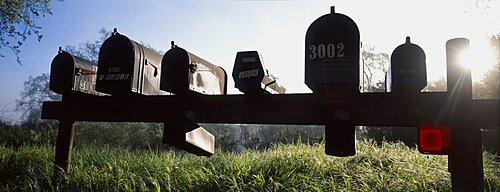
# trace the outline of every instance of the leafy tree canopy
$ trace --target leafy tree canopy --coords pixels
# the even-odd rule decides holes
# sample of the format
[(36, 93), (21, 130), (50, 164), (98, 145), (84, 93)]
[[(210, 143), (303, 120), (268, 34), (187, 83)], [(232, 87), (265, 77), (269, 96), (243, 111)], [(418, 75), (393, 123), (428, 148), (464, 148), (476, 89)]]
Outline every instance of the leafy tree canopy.
[(385, 74), (387, 69), (390, 62), (388, 53), (380, 53), (375, 51), (375, 46), (369, 45), (363, 45), (362, 54), (363, 63), (364, 67), (363, 72), (363, 90), (367, 92), (385, 92)]
[(474, 85), (475, 87), (474, 97), (480, 99), (500, 99), (500, 33), (492, 36), (489, 39), (490, 46), (494, 53), (495, 57), (495, 63), (493, 63), (492, 68), (482, 76), (481, 80)]
[(41, 41), (43, 36), (40, 32), (41, 27), (35, 24), (35, 20), (41, 17), (52, 14), (50, 7), (51, 0), (0, 0), (0, 57), (5, 57), (3, 51), (8, 50), (12, 51), (16, 57), (18, 65), (22, 65), (20, 58), (20, 48), (30, 35), (35, 35), (38, 41)]

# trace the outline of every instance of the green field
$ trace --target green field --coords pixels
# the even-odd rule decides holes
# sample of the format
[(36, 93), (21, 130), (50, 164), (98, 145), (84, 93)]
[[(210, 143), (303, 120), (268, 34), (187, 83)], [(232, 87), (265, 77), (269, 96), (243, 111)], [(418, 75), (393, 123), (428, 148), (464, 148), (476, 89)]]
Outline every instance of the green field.
[[(447, 171), (447, 156), (423, 155), (401, 144), (393, 144), (385, 143), (380, 147), (368, 141), (358, 141), (357, 146), (357, 156), (342, 158), (325, 156), (323, 144), (310, 145), (301, 143), (291, 144), (276, 144), (265, 150), (248, 150), (240, 152), (225, 152), (217, 151), (213, 158), (199, 157), (177, 151), (167, 150), (130, 150), (121, 148), (99, 147), (91, 147), (75, 148), (72, 163), (72, 173), (66, 176), (66, 182), (53, 186), (53, 170), (54, 148), (49, 146), (10, 148), (0, 146), (0, 191), (45, 191), (50, 190), (89, 191), (450, 191), (451, 187), (450, 175)], [(485, 153), (484, 160), (485, 188), (489, 191), (500, 191), (500, 163), (497, 156)]]

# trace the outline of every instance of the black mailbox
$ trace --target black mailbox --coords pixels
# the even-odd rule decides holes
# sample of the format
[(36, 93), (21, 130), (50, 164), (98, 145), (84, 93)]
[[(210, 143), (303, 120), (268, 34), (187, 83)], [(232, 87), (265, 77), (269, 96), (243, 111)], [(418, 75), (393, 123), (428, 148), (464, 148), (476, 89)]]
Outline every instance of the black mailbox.
[(386, 87), (388, 92), (399, 93), (418, 93), (427, 85), (426, 70), (426, 56), (422, 48), (417, 45), (410, 42), (410, 37), (406, 37), (406, 42), (395, 49), (391, 55), (391, 63), (388, 72), (386, 80)]
[(172, 48), (165, 53), (161, 62), (162, 68), (164, 69), (161, 73), (161, 80), (160, 87), (161, 89), (175, 94), (198, 93), (210, 95), (221, 95), (226, 94), (227, 86), (227, 76), (224, 69), (209, 62), (177, 46), (172, 41)]
[(333, 92), (341, 94), (346, 94), (359, 93), (360, 86), (359, 82), (362, 77), (360, 67), (362, 67), (360, 60), (360, 35), (359, 30), (355, 22), (346, 15), (335, 13), (334, 7), (331, 7), (331, 13), (322, 16), (314, 21), (309, 27), (306, 34), (305, 46), (305, 84), (315, 93)]
[(118, 33), (115, 29), (111, 37), (105, 40), (100, 49), (99, 54), (96, 90), (114, 95), (121, 95), (135, 93), (146, 95), (166, 95), (169, 93), (161, 90), (160, 89), (161, 61), (162, 55), (132, 40), (125, 36)]
[(263, 61), (261, 55), (256, 51), (245, 51), (243, 52), (238, 52), (236, 56), (232, 74), (235, 85), (240, 91), (246, 94), (259, 94), (263, 93), (280, 94), (285, 93), (286, 89), (282, 86), (277, 83), (277, 78), (269, 73), (267, 69), (265, 69)]
[[(314, 93), (321, 96), (349, 98), (354, 95), (359, 94), (362, 75), (361, 49), (360, 36), (359, 30), (355, 22), (347, 16), (342, 14), (336, 13), (334, 7), (331, 7), (331, 12), (315, 20), (309, 27), (306, 34), (305, 45), (305, 83)], [(349, 122), (349, 115), (345, 106), (335, 106), (332, 116), (332, 124), (325, 125), (325, 153), (329, 155), (340, 156), (350, 156), (356, 153), (354, 136), (355, 134), (355, 125)]]
[(69, 94), (74, 91), (97, 95), (101, 95), (103, 94), (95, 91), (97, 64), (82, 58), (73, 55), (65, 51), (60, 48), (58, 54), (54, 58), (51, 64), (50, 77), (50, 83), (49, 85), (50, 89), (56, 93), (66, 95), (64, 94)]

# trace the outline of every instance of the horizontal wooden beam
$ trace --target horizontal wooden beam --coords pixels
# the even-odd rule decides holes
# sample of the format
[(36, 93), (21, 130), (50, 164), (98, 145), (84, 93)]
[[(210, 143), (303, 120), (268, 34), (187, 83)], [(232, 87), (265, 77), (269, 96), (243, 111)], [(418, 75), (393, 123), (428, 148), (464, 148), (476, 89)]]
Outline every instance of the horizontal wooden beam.
[(413, 127), (423, 122), (449, 122), (450, 114), (457, 113), (467, 113), (466, 118), (459, 120), (460, 123), (488, 128), (499, 125), (499, 100), (471, 100), (466, 110), (457, 111), (453, 98), (449, 98), (448, 94), (440, 92), (430, 92), (407, 96), (384, 93), (371, 93), (352, 95), (326, 95), (304, 94), (263, 95), (259, 96), (233, 95), (224, 95), (208, 96), (204, 95), (150, 96), (135, 95), (123, 97), (109, 96), (92, 96), (82, 95), (66, 98), (61, 102), (43, 102), (42, 119), (58, 119), (68, 114), (77, 121), (107, 121), (130, 122), (167, 122), (177, 115), (182, 114), (198, 123), (230, 123), (267, 124), (295, 124), (324, 125), (337, 120), (349, 121), (356, 125), (377, 126), (406, 126)]

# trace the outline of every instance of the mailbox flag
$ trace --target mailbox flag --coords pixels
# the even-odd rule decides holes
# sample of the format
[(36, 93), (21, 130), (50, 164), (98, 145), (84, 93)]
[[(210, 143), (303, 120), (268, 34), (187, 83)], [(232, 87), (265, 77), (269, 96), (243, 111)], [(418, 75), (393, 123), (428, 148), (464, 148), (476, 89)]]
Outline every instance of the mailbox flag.
[(432, 123), (421, 123), (418, 128), (418, 133), (419, 137), (418, 148), (421, 153), (428, 154), (447, 154), (450, 148), (451, 140), (451, 131), (449, 126), (444, 124)]

